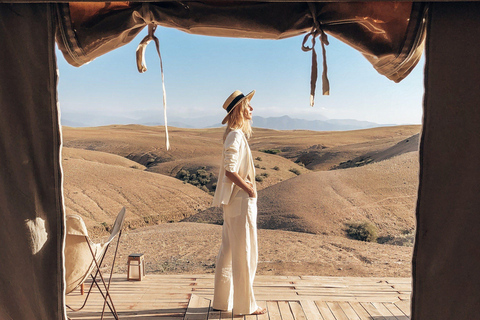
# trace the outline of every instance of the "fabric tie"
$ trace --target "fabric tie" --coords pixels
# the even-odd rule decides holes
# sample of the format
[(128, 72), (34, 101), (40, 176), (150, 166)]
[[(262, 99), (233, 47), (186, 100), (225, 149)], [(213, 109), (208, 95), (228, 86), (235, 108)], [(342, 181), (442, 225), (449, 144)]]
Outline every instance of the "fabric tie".
[[(323, 64), (322, 83), (322, 87), (323, 95), (329, 95), (330, 88), (329, 81), (327, 76), (327, 72), (326, 53), (325, 45), (329, 45), (328, 39), (322, 28), (316, 18), (316, 12), (314, 4), (309, 2), (308, 4), (311, 11), (314, 24), (311, 31), (304, 38), (302, 44), (302, 50), (305, 52), (312, 51), (311, 83), (310, 102), (310, 106), (314, 106), (314, 101), (316, 85), (318, 75), (317, 66), (317, 55), (315, 49), (316, 37), (320, 35), (320, 39), (322, 47)], [(305, 45), (311, 36), (312, 47), (309, 47)]]
[(163, 65), (160, 50), (159, 40), (154, 34), (157, 26), (154, 24), (148, 24), (148, 34), (140, 43), (137, 48), (136, 52), (136, 56), (137, 68), (140, 73), (146, 72), (147, 70), (145, 59), (145, 51), (147, 46), (151, 40), (154, 40), (159, 58), (160, 62), (161, 73), (163, 93), (163, 105), (164, 113), (165, 135), (165, 139), (166, 149), (169, 150), (170, 148), (168, 131), (167, 122), (167, 115), (166, 111), (167, 107), (166, 100), (166, 92), (164, 80), (164, 76)]

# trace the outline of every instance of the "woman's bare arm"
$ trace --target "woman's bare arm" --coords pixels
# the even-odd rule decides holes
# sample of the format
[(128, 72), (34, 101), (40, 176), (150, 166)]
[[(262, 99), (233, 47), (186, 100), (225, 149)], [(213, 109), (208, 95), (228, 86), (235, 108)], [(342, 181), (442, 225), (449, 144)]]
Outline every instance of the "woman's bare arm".
[(256, 197), (255, 189), (254, 189), (252, 184), (247, 182), (241, 178), (237, 172), (231, 172), (227, 170), (225, 172), (226, 177), (228, 177), (233, 183), (241, 188), (248, 193), (249, 197)]

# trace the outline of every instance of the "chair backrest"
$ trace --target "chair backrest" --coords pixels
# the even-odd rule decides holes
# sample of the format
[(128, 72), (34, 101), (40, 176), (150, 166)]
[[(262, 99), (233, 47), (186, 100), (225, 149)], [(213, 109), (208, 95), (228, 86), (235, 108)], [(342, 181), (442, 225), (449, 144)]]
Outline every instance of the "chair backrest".
[(65, 253), (65, 271), (66, 293), (69, 293), (82, 284), (93, 270), (95, 266), (89, 246), (89, 242), (92, 249), (96, 256), (99, 256), (104, 249), (102, 245), (96, 244), (89, 240), (87, 229), (83, 220), (79, 215), (66, 215), (66, 237), (64, 255)]
[(122, 229), (125, 217), (125, 213), (126, 211), (125, 207), (123, 207), (118, 214), (115, 221), (112, 229), (111, 234), (109, 238), (106, 243), (106, 244), (110, 243), (121, 230)]

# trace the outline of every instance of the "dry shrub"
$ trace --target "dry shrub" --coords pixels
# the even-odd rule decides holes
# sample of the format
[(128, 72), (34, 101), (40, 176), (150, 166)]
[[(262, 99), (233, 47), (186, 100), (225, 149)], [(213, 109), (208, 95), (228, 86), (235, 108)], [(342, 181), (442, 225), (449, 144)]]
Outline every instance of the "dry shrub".
[(187, 169), (183, 168), (176, 174), (176, 178), (183, 181), (184, 183), (188, 183), (193, 185), (208, 193), (214, 191), (216, 187), (216, 177), (212, 173), (207, 171), (205, 166), (199, 168)]
[(277, 149), (261, 149), (258, 151), (270, 154), (277, 154), (281, 152), (281, 150)]
[(297, 175), (299, 175), (302, 173), (296, 168), (292, 168), (290, 169), (289, 170), (289, 171)]
[(402, 232), (402, 235), (396, 236), (389, 235), (378, 237), (377, 242), (381, 244), (385, 244), (401, 246), (412, 247), (414, 243), (415, 235), (415, 230), (411, 230), (407, 229)]
[(377, 240), (377, 228), (372, 223), (368, 222), (362, 222), (360, 223), (349, 223), (348, 222), (346, 231), (348, 236), (353, 239), (363, 241), (369, 242), (373, 242)]

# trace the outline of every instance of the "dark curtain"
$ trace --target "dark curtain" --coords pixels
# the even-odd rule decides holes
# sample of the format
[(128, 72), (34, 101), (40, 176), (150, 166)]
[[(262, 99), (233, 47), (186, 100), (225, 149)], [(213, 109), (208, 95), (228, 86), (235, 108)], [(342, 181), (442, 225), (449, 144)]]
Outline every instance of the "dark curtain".
[(0, 320), (64, 319), (63, 250), (63, 231), (64, 221), (62, 201), (62, 178), (59, 155), (61, 144), (56, 91), (57, 82), (54, 46), (54, 21), (50, 4), (0, 4), (0, 201)]
[(412, 302), (412, 320), (436, 319), (478, 319), (480, 306), (480, 167), (480, 57), (480, 2), (464, 3), (432, 3), (429, 9), (426, 48), (424, 119), (420, 153), (420, 182), (417, 209), (417, 232), (413, 264), (414, 284)]

